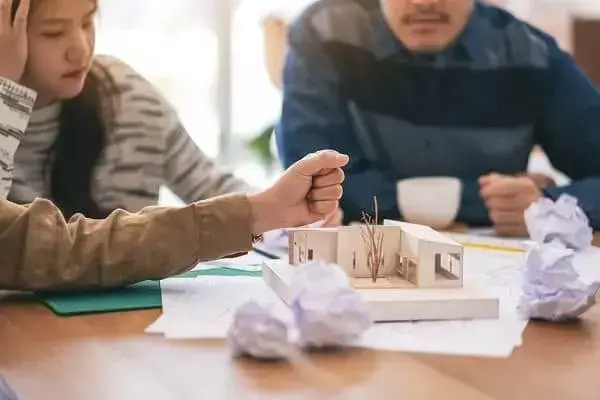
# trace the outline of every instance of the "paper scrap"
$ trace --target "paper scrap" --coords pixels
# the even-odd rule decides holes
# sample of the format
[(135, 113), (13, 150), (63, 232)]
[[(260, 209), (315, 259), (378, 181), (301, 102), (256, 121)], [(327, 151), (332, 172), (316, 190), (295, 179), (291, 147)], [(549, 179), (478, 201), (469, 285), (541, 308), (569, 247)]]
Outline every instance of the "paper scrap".
[(557, 239), (551, 242), (540, 244), (529, 251), (524, 261), (524, 281), (523, 294), (518, 308), (526, 317), (556, 321), (560, 321), (577, 318), (595, 304), (595, 296), (600, 287), (600, 276), (590, 282), (582, 279), (575, 266), (576, 258), (576, 252)]
[(311, 262), (299, 266), (291, 284), (292, 302), (292, 309), (299, 334), (299, 343), (301, 347), (344, 347), (354, 345), (360, 337), (373, 323), (369, 311), (360, 294), (350, 286), (348, 277), (342, 268), (336, 265), (323, 262)]
[(278, 312), (276, 303), (272, 301), (249, 300), (235, 311), (232, 323), (228, 332), (228, 341), (235, 356), (246, 355), (261, 359), (285, 359), (289, 351), (289, 333), (290, 329), (285, 319)]
[(568, 247), (577, 250), (588, 248), (591, 244), (593, 237), (593, 231), (589, 224), (589, 221), (586, 215), (578, 205), (578, 200), (574, 197), (569, 195), (563, 194), (555, 201), (549, 198), (543, 197), (531, 204), (525, 212), (525, 221), (530, 237), (535, 241), (540, 243), (549, 242), (557, 238)]

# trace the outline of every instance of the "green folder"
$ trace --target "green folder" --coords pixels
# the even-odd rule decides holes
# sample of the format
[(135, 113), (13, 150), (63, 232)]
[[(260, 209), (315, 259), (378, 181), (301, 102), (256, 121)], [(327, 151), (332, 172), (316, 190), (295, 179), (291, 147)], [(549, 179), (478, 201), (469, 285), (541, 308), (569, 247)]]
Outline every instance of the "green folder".
[[(120, 288), (98, 291), (35, 294), (37, 298), (59, 316), (72, 316), (90, 314), (162, 308), (160, 281), (144, 281), (132, 285)], [(192, 278), (199, 276), (261, 276), (261, 271), (244, 270), (225, 267), (190, 271), (177, 277)]]

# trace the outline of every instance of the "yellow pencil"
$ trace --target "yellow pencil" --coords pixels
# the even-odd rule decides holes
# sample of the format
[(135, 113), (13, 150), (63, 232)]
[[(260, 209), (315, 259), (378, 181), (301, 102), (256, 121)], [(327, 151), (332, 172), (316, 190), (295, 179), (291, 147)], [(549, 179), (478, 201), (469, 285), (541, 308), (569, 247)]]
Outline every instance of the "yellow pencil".
[(523, 253), (527, 250), (517, 247), (512, 247), (508, 246), (496, 245), (477, 243), (461, 243), (464, 247), (469, 248), (473, 248), (482, 250), (495, 251), (514, 252), (519, 253)]
[(508, 244), (501, 239), (491, 240), (487, 241), (487, 240), (470, 235), (449, 233), (448, 236), (465, 247), (466, 248), (470, 248), (482, 250), (503, 252), (522, 253), (526, 253), (526, 248), (516, 244), (508, 243)]

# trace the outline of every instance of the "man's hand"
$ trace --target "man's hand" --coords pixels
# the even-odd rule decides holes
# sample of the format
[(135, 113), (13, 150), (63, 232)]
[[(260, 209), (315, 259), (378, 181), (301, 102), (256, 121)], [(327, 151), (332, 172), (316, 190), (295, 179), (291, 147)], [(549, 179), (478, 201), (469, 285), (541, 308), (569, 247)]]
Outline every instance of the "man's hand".
[(555, 180), (551, 177), (547, 175), (540, 173), (526, 173), (521, 176), (531, 179), (534, 182), (538, 188), (543, 189), (550, 186), (555, 186), (556, 184)]
[(287, 169), (280, 178), (272, 187), (261, 193), (249, 197), (253, 214), (253, 232), (259, 234), (267, 231), (281, 228), (307, 225), (320, 220), (326, 220), (339, 210), (339, 200), (342, 195), (342, 183), (344, 179), (344, 173), (341, 168), (347, 164), (349, 160), (348, 156), (331, 150), (324, 150), (319, 152), (311, 154), (300, 160)]
[(505, 236), (526, 236), (527, 232), (524, 220), (524, 213), (531, 203), (540, 198), (542, 194), (537, 184), (529, 177), (525, 176), (515, 177), (496, 174), (492, 174), (480, 178), (480, 184), (481, 188), (480, 193), (488, 210), (494, 229), (497, 234)]

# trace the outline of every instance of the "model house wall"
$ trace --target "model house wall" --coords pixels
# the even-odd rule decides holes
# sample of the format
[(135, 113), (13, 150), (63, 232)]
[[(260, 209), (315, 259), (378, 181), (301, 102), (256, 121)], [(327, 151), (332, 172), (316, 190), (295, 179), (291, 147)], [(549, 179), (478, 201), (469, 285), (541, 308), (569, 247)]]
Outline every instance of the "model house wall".
[[(360, 226), (347, 226), (338, 228), (337, 264), (343, 268), (350, 276), (360, 278), (370, 277), (371, 274), (367, 266), (367, 248), (363, 240), (363, 228)], [(377, 226), (375, 231), (377, 236), (380, 232), (383, 236), (383, 263), (378, 272), (379, 277), (395, 273), (397, 266), (397, 254), (401, 247), (401, 236), (402, 232), (397, 227)]]
[(462, 263), (463, 251), (462, 246), (436, 242), (432, 242), (421, 240), (419, 244), (418, 288), (458, 288), (462, 287)]
[(419, 287), (419, 277), (417, 273), (418, 271), (417, 267), (419, 263), (419, 239), (403, 231), (401, 231), (401, 247), (400, 252), (398, 255), (398, 267), (403, 278), (415, 285)]
[[(383, 238), (382, 249), (383, 263), (378, 272), (378, 277), (399, 276), (417, 288), (462, 288), (462, 272), (463, 246), (451, 239), (429, 227), (415, 224), (385, 220), (384, 225), (375, 226), (375, 235), (382, 234)], [(345, 270), (348, 275), (354, 278), (371, 278), (371, 273), (368, 268), (367, 259), (368, 247), (363, 238), (365, 226), (344, 226), (337, 228), (301, 228), (290, 231), (289, 264), (296, 265), (316, 260), (337, 264)]]
[(330, 229), (317, 229), (295, 230), (290, 236), (289, 246), (290, 258), (290, 264), (298, 264), (318, 260), (333, 263), (337, 263), (338, 245), (338, 232), (336, 228)]

